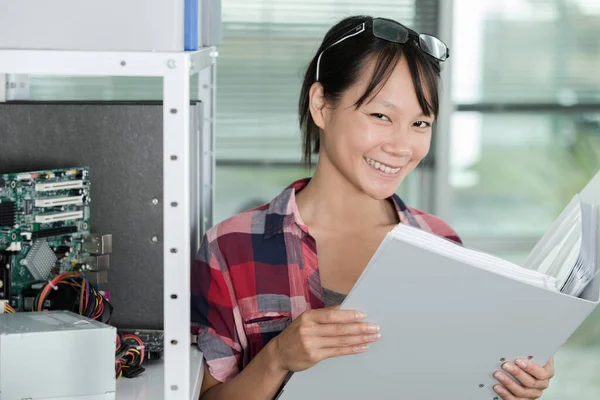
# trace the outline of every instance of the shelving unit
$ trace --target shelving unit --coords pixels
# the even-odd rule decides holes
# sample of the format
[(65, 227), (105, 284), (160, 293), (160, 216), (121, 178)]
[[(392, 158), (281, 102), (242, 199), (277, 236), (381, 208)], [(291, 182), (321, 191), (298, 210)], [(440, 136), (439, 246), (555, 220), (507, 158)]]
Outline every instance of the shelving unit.
[[(161, 359), (157, 361), (146, 364), (144, 373), (133, 379), (120, 379), (117, 383), (116, 400), (162, 400), (165, 387), (163, 378), (164, 370), (164, 364)], [(202, 382), (203, 369), (202, 364), (203, 360), (201, 352), (193, 348), (190, 354), (190, 377), (189, 381), (190, 385), (190, 399), (194, 400), (198, 400)]]
[[(193, 252), (190, 235), (193, 210), (200, 210), (199, 221), (203, 231), (212, 224), (214, 168), (215, 88), (215, 60), (218, 54), (214, 46), (193, 52), (121, 52), (30, 50), (0, 50), (0, 77), (4, 74), (86, 76), (163, 77), (163, 199), (164, 221), (163, 243), (164, 257), (164, 320), (165, 342), (164, 361), (150, 369), (153, 377), (162, 372), (164, 399), (175, 400), (188, 399), (198, 391), (198, 380), (191, 379), (191, 369), (197, 379), (201, 368), (202, 355), (191, 347), (189, 330), (190, 322), (190, 256)], [(199, 132), (190, 132), (190, 77), (199, 74), (199, 99), (205, 106), (201, 138), (195, 137)], [(195, 164), (191, 148), (196, 139), (201, 140), (202, 155)], [(197, 191), (192, 183), (197, 165), (201, 170), (196, 179), (200, 186)], [(117, 398), (127, 398), (117, 393)], [(0, 89), (4, 82), (0, 78)]]

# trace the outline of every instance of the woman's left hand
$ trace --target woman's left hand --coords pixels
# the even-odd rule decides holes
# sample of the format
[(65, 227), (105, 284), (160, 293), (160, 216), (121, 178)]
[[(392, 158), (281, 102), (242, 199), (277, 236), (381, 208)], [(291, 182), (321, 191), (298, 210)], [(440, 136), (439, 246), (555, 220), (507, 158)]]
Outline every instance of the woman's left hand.
[[(494, 376), (501, 384), (494, 386), (494, 389), (502, 399), (507, 400), (537, 399), (541, 397), (543, 391), (548, 388), (550, 379), (554, 376), (555, 371), (554, 366), (554, 359), (553, 356), (543, 368), (528, 360), (519, 360), (515, 363), (507, 362), (502, 365), (503, 371), (495, 371)], [(519, 384), (509, 377), (507, 373), (511, 375), (518, 380), (521, 384)]]

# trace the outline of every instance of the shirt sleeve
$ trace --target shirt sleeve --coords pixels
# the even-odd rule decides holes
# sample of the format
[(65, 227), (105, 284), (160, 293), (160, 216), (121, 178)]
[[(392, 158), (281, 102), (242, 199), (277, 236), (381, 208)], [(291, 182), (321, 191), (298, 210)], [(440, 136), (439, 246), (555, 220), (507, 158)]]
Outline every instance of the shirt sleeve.
[(205, 233), (198, 253), (191, 267), (191, 333), (198, 336), (198, 347), (202, 351), (210, 374), (218, 381), (224, 383), (238, 374), (241, 370), (242, 348), (239, 342), (235, 324), (234, 311), (235, 300), (232, 295), (231, 282), (228, 269), (219, 253), (216, 241), (211, 242)]

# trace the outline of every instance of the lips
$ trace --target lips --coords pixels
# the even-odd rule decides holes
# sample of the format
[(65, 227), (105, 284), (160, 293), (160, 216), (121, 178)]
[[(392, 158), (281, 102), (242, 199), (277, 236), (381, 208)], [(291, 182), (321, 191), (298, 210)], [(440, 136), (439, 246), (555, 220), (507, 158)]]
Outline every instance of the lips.
[(391, 174), (392, 175), (398, 173), (401, 169), (403, 167), (393, 167), (385, 164), (379, 161), (372, 159), (368, 157), (364, 157), (365, 161), (372, 167), (381, 171), (387, 174)]

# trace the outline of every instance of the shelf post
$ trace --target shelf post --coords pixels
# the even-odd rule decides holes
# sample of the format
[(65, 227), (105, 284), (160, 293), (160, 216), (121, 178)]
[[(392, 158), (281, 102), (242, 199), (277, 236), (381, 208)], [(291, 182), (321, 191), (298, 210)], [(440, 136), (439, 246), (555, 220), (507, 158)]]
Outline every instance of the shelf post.
[(190, 389), (190, 263), (190, 240), (189, 236), (191, 227), (190, 202), (191, 195), (190, 186), (190, 72), (191, 63), (189, 56), (182, 54), (175, 54), (166, 61), (163, 83), (163, 146), (164, 155), (163, 159), (164, 255), (164, 320), (165, 340), (164, 359), (165, 365), (164, 400), (177, 400), (189, 397)]

